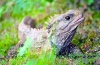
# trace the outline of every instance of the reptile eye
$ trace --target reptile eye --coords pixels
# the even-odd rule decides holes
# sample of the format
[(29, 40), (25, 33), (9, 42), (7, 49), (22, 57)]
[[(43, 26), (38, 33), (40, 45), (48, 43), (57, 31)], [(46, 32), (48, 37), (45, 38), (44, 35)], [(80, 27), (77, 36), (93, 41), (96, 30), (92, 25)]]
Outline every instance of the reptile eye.
[(68, 16), (65, 17), (66, 20), (70, 20), (70, 17)]

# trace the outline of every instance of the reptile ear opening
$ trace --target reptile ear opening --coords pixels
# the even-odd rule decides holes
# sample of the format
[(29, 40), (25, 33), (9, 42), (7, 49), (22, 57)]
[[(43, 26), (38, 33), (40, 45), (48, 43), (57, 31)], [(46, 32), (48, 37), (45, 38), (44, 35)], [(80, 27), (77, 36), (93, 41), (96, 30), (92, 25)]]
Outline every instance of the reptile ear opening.
[(51, 27), (51, 25), (49, 25), (48, 24), (47, 29), (50, 29)]
[(50, 29), (52, 25), (50, 24), (45, 28), (48, 29), (48, 34), (50, 31)]

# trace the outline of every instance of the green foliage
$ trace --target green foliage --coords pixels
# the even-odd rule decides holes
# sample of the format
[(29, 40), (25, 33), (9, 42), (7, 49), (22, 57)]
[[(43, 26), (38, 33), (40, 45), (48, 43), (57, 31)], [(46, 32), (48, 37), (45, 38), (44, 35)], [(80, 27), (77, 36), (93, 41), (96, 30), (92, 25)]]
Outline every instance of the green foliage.
[[(28, 60), (28, 62), (26, 64), (27, 65), (30, 64), (33, 65), (35, 63), (36, 65), (54, 65), (54, 62), (55, 62), (55, 58), (56, 57), (55, 54), (53, 52), (46, 52), (47, 53), (43, 52), (39, 57), (34, 59), (34, 56), (33, 59)], [(34, 63), (31, 62), (34, 62)], [(32, 63), (32, 64), (31, 63)]]
[[(6, 1), (8, 2), (4, 5), (6, 6), (3, 6), (0, 10), (0, 17), (1, 17), (6, 13), (10, 13), (11, 17), (18, 18), (16, 19), (24, 17), (26, 15), (33, 16), (34, 14), (34, 18), (35, 17), (42, 12), (44, 12), (45, 8), (48, 4), (48, 1), (46, 0), (39, 0), (41, 1), (37, 0), (32, 1), (34, 0), (27, 0), (29, 1), (25, 0), (9, 0), (11, 1)], [(4, 11), (5, 11), (5, 12), (4, 13)]]
[(34, 42), (31, 38), (27, 38), (25, 42), (23, 47), (19, 48), (19, 51), (18, 56), (21, 56), (26, 53), (27, 49), (28, 51), (29, 49), (32, 45)]
[(31, 59), (24, 65), (37, 65), (37, 60), (35, 59)]
[(27, 57), (18, 57), (16, 58), (10, 59), (8, 63), (10, 65), (23, 65), (27, 59)]
[(0, 19), (4, 13), (3, 10), (4, 12), (4, 7), (1, 7), (0, 10)]
[(95, 0), (87, 0), (88, 4), (91, 5), (94, 1)]
[[(1, 45), (0, 50), (1, 53), (0, 54), (4, 55), (5, 56), (7, 51), (11, 46), (15, 45), (18, 41), (17, 35), (14, 34), (17, 34), (17, 31), (13, 25), (15, 23), (7, 20), (3, 20), (5, 21), (1, 22), (0, 27), (0, 36), (1, 34), (0, 41), (0, 47)], [(8, 22), (9, 22), (9, 23), (8, 24)], [(11, 27), (11, 28), (10, 29), (10, 27)], [(11, 32), (10, 33), (10, 31), (11, 31)]]
[[(90, 4), (94, 3), (94, 0), (80, 0), (82, 2), (79, 2), (76, 4), (75, 5), (76, 1), (80, 1), (78, 0), (45, 0), (5, 0), (5, 1), (2, 6), (1, 4), (0, 11), (0, 58), (6, 56), (8, 49), (10, 49), (10, 48), (18, 43), (18, 39), (17, 34), (18, 33), (16, 28), (17, 28), (18, 23), (15, 22), (20, 22), (22, 18), (28, 15), (39, 21), (37, 24), (38, 25), (45, 22), (48, 18), (50, 16), (54, 13), (61, 13), (65, 12), (69, 9), (77, 9), (81, 7), (83, 10), (86, 6), (87, 7), (87, 11), (85, 12), (84, 10), (84, 13), (90, 13), (87, 15), (91, 15), (89, 17), (87, 16), (88, 19), (86, 19), (83, 26), (79, 26), (84, 29), (87, 33), (83, 33), (87, 35), (87, 36), (79, 34), (78, 31), (73, 40), (73, 43), (78, 45), (80, 48), (84, 49), (86, 49), (82, 47), (85, 45), (90, 45), (91, 48), (100, 45), (100, 41), (99, 32), (98, 32), (100, 28), (99, 23), (100, 25), (100, 12), (95, 9), (96, 8), (92, 9), (92, 5)], [(10, 59), (9, 60), (9, 61), (0, 59), (0, 65), (5, 65), (7, 62), (10, 65), (24, 65), (22, 64), (29, 65), (68, 65), (69, 61), (68, 63), (69, 58), (61, 57), (63, 58), (57, 58), (54, 50), (50, 52), (51, 51), (44, 52), (46, 51), (42, 51), (42, 53), (40, 55), (35, 53), (34, 51), (32, 52), (31, 52), (28, 50), (30, 47), (32, 43), (32, 40), (28, 38), (24, 44), (25, 44), (21, 49), (20, 47), (19, 52), (17, 57)], [(94, 53), (96, 54), (90, 54), (92, 55), (90, 56), (95, 55), (95, 57), (85, 58), (81, 57), (77, 58), (75, 57), (80, 56), (80, 54), (76, 55), (70, 55), (70, 59), (74, 60), (74, 63), (76, 63), (76, 65), (87, 65), (85, 64), (93, 65), (93, 64), (95, 61), (100, 55), (100, 54)], [(91, 6), (88, 7), (87, 4)], [(84, 56), (83, 54), (82, 56)], [(97, 8), (97, 5), (96, 6)], [(91, 40), (92, 39), (94, 40)]]

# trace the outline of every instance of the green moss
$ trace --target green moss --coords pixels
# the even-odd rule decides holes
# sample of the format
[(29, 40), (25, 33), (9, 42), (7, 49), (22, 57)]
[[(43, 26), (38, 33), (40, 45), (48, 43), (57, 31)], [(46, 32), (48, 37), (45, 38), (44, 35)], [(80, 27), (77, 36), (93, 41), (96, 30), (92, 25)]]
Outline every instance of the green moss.
[[(99, 33), (100, 27), (99, 23), (100, 19), (100, 12), (95, 9), (95, 5), (92, 7), (92, 5), (90, 4), (94, 3), (93, 0), (88, 0), (88, 1), (86, 5), (86, 1), (81, 1), (80, 3), (74, 4), (77, 2), (74, 0), (41, 0), (10, 0), (6, 0), (0, 8), (0, 58), (4, 58), (2, 57), (6, 56), (8, 50), (13, 46), (17, 44), (19, 40), (18, 39), (18, 33), (17, 26), (20, 21), (21, 23), (22, 18), (28, 15), (29, 16), (30, 16), (39, 22), (37, 22), (37, 26), (39, 25), (43, 25), (47, 26), (44, 24), (47, 20), (48, 22), (48, 18), (55, 13), (61, 13), (65, 12), (69, 9), (78, 9), (80, 7), (84, 9), (84, 7), (88, 4), (91, 5), (89, 8), (87, 5), (87, 11), (83, 13), (89, 13), (90, 16), (85, 17), (89, 19), (85, 20), (84, 25), (80, 26), (81, 29), (82, 27), (85, 31), (87, 35), (87, 37), (83, 38), (82, 35), (77, 32), (74, 37), (73, 42), (73, 43), (77, 45), (84, 50), (85, 48), (82, 46), (88, 46), (89, 44), (91, 49), (95, 47), (100, 45), (100, 40)], [(8, 60), (6, 59), (0, 59), (0, 65), (4, 65), (8, 63), (10, 64), (8, 65), (24, 65), (22, 64), (31, 65), (69, 65), (69, 58), (56, 58), (55, 53), (54, 51), (50, 52), (43, 52), (42, 54), (38, 55), (37, 55), (33, 52), (31, 52), (27, 51), (26, 53), (21, 56), (16, 57)], [(73, 61), (74, 62), (78, 65), (85, 65), (87, 64), (92, 65), (95, 61), (100, 55), (95, 53), (95, 57), (88, 58), (84, 58), (80, 57), (78, 59), (72, 56), (73, 57), (70, 57)], [(93, 55), (92, 53), (91, 55)]]

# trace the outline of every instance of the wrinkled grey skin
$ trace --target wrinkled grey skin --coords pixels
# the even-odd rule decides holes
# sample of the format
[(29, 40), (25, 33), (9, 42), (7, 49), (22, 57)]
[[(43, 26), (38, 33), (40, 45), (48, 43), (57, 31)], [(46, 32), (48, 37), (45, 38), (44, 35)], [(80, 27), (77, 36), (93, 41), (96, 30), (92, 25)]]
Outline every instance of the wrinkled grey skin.
[(56, 46), (56, 47), (58, 51), (57, 55), (66, 55), (66, 51), (69, 55), (69, 53), (73, 52), (73, 51), (75, 47), (75, 45), (71, 44), (71, 40), (72, 40), (77, 28), (81, 22), (82, 23), (84, 20), (84, 19), (81, 12), (77, 10), (71, 10), (67, 11), (67, 12), (56, 17), (55, 18), (53, 21), (55, 21), (51, 24), (49, 24), (49, 29), (48, 27), (49, 31), (52, 31), (50, 38), (51, 44)]

